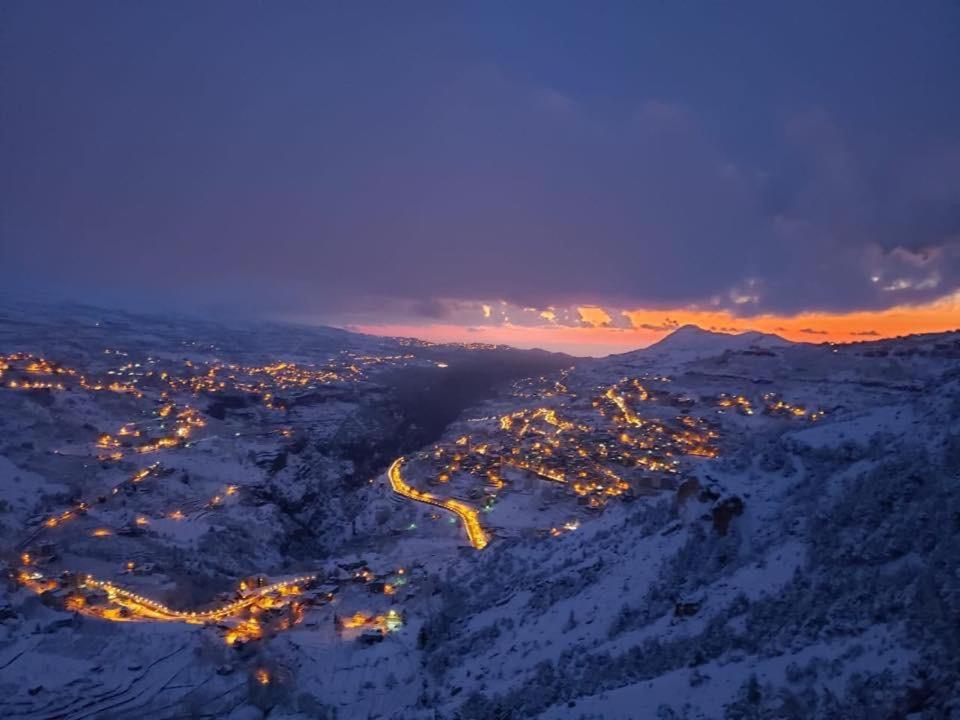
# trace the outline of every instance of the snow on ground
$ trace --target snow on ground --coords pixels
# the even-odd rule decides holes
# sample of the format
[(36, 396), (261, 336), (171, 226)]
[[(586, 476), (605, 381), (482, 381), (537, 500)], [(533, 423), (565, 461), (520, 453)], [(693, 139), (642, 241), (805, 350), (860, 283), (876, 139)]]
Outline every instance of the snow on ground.
[[(877, 626), (862, 635), (840, 641), (809, 646), (795, 652), (759, 661), (755, 659), (735, 659), (734, 655), (690, 669), (677, 670), (651, 680), (633, 684), (599, 694), (578, 699), (574, 704), (554, 708), (538, 716), (543, 720), (559, 720), (569, 718), (616, 720), (634, 720), (638, 718), (655, 718), (663, 705), (687, 713), (686, 718), (707, 720), (721, 716), (723, 707), (735, 699), (745, 679), (753, 675), (759, 683), (777, 686), (789, 685), (788, 666), (805, 666), (812, 661), (827, 664), (839, 661), (841, 672), (824, 677), (824, 685), (840, 695), (849, 677), (856, 673), (885, 671), (904, 672), (915, 656), (889, 643), (889, 628)], [(796, 687), (802, 687), (802, 682), (795, 682)]]
[[(494, 718), (513, 717), (586, 718), (852, 717), (891, 716), (947, 717), (957, 706), (960, 685), (948, 659), (956, 656), (955, 535), (944, 529), (959, 508), (954, 474), (960, 465), (958, 359), (951, 336), (840, 347), (793, 345), (765, 337), (713, 338), (688, 330), (658, 350), (589, 362), (561, 376), (521, 383), (464, 412), (440, 440), (450, 446), (462, 434), (493, 435), (504, 413), (545, 406), (579, 423), (617, 426), (613, 414), (598, 416), (589, 400), (626, 378), (639, 380), (657, 396), (634, 407), (638, 416), (657, 423), (706, 418), (716, 430), (717, 456), (680, 457), (673, 476), (591, 510), (564, 485), (510, 469), (499, 491), (462, 473), (441, 484), (429, 466), (408, 465), (412, 485), (477, 507), (492, 542), (481, 552), (468, 545), (460, 521), (442, 509), (395, 495), (385, 478), (362, 475), (383, 426), (401, 434), (387, 391), (372, 382), (333, 386), (284, 413), (244, 400), (199, 428), (187, 446), (111, 461), (98, 460), (92, 441), (128, 421), (148, 419), (130, 398), (0, 393), (0, 499), (10, 578), (0, 596), (0, 710), (12, 717), (263, 717)], [(119, 616), (113, 621), (65, 611), (65, 593), (36, 594), (11, 577), (35, 570), (43, 581), (75, 568), (181, 608), (204, 607), (236, 597), (239, 578), (319, 573), (326, 588), (291, 627), (233, 647), (225, 642), (224, 627)], [(129, 353), (199, 365), (214, 354), (270, 362), (274, 344), (302, 362), (337, 356), (343, 334), (254, 327), (238, 335), (185, 321), (153, 325), (116, 317), (110, 332), (88, 311), (77, 311), (71, 343), (59, 343), (61, 318), (40, 312), (29, 338), (0, 327), (0, 340), (40, 354), (59, 348), (64, 358), (106, 372), (116, 365), (114, 332), (123, 327)], [(12, 550), (31, 515), (44, 517), (79, 498), (90, 501), (83, 511), (37, 534), (38, 558), (26, 567)], [(381, 638), (342, 620), (391, 613), (403, 620)], [(368, 338), (357, 342), (358, 352), (404, 353), (407, 348)], [(770, 393), (808, 414), (771, 412)], [(163, 471), (112, 492), (155, 461)], [(751, 414), (717, 401), (734, 394), (751, 403)]]

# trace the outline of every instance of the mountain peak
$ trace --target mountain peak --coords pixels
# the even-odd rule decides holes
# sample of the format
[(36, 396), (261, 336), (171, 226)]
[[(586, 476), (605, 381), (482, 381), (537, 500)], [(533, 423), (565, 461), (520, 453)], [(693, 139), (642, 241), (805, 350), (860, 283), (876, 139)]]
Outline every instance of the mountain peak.
[(718, 354), (726, 350), (744, 349), (757, 346), (766, 347), (790, 346), (791, 342), (775, 334), (756, 331), (747, 331), (740, 333), (728, 333), (705, 329), (693, 324), (687, 324), (678, 328), (668, 335), (647, 348), (645, 352), (676, 352), (700, 355), (716, 352)]
[(685, 336), (725, 335), (722, 333), (705, 329), (695, 324), (689, 323), (677, 328), (663, 339), (668, 337)]

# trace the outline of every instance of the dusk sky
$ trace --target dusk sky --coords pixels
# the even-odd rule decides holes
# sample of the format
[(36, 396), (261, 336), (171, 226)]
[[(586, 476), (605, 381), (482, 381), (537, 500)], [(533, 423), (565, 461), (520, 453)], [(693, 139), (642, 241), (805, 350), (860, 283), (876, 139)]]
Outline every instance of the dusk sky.
[(472, 2), (5, 2), (0, 12), (0, 285), (10, 290), (120, 307), (277, 318), (438, 340), (501, 342), (597, 355), (644, 346), (686, 321), (721, 330), (760, 329), (804, 341), (851, 340), (960, 327), (960, 4), (953, 2)]

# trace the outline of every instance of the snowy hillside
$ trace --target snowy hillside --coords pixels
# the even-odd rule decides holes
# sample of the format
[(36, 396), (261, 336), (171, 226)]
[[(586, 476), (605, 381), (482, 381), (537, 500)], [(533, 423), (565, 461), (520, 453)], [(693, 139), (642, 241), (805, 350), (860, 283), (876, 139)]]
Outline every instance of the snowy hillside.
[(960, 333), (840, 346), (792, 344), (771, 335), (726, 336), (683, 327), (653, 349), (570, 366), (570, 359), (484, 347), (444, 347), (287, 326), (231, 327), (79, 310), (8, 310), (0, 320), (0, 527), (7, 573), (0, 607), (0, 707), (9, 717), (458, 718), (943, 718), (960, 714), (960, 574)]

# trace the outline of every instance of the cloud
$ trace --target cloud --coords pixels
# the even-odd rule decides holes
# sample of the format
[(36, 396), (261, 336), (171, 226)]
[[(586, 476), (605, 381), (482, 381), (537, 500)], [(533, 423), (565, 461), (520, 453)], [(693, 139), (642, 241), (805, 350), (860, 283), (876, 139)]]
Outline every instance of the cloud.
[[(725, 310), (677, 309), (669, 321), (681, 324), (694, 324), (718, 332), (738, 333), (747, 330), (777, 333), (788, 340), (807, 341), (812, 333), (822, 341), (844, 342), (859, 341), (866, 337), (892, 337), (915, 333), (942, 332), (955, 329), (960, 312), (960, 290), (953, 295), (925, 305), (896, 306), (887, 310), (836, 314), (808, 313), (790, 316), (764, 314), (739, 318)], [(524, 347), (537, 346), (594, 355), (628, 350), (648, 345), (674, 329), (670, 323), (660, 324), (661, 312), (646, 310), (621, 310), (620, 314), (630, 316), (633, 328), (583, 326), (564, 307), (556, 306), (556, 313), (569, 319), (562, 324), (519, 325), (511, 323), (494, 323), (471, 327), (470, 336), (482, 335), (485, 341), (506, 343)], [(415, 336), (436, 341), (453, 341), (464, 338), (464, 326), (457, 324), (430, 323), (415, 325), (366, 325), (362, 329), (375, 334)], [(643, 328), (648, 325), (656, 329)]]
[(600, 307), (578, 307), (577, 311), (579, 315), (581, 325), (588, 327), (611, 327), (613, 323), (610, 314)]
[[(7, 141), (0, 173), (4, 243), (0, 282), (63, 289), (89, 297), (105, 288), (122, 303), (137, 297), (231, 306), (246, 312), (310, 312), (340, 324), (364, 317), (436, 319), (478, 327), (502, 324), (628, 328), (634, 320), (614, 308), (710, 308), (740, 318), (764, 313), (835, 312), (928, 302), (960, 288), (960, 105), (947, 86), (934, 92), (951, 65), (922, 45), (894, 56), (864, 28), (850, 25), (842, 43), (808, 49), (798, 62), (791, 43), (750, 44), (769, 35), (754, 30), (742, 37), (742, 56), (696, 32), (661, 46), (674, 62), (653, 65), (645, 43), (612, 46), (620, 31), (601, 19), (594, 35), (564, 26), (577, 43), (556, 43), (553, 27), (527, 26), (533, 45), (506, 50), (453, 10), (436, 19), (449, 33), (395, 10), (386, 23), (352, 16), (330, 24), (321, 9), (274, 17), (277, 27), (199, 11), (197, 30), (170, 44), (164, 17), (145, 3), (114, 12), (94, 11), (68, 33), (69, 20), (24, 12), (7, 52), (13, 72), (1, 89)], [(208, 38), (226, 24), (231, 42), (212, 54)], [(683, 75), (693, 55), (708, 58), (694, 83)], [(807, 75), (825, 57), (844, 73)], [(652, 332), (660, 319), (645, 317), (634, 326)], [(929, 80), (890, 85), (897, 74)], [(739, 103), (743, 82), (755, 92)], [(577, 307), (604, 312), (584, 318)]]
[(448, 304), (436, 298), (426, 298), (428, 299), (418, 300), (411, 305), (411, 312), (414, 316), (432, 319), (445, 319), (450, 317), (451, 313), (451, 309)]
[(648, 330), (658, 332), (666, 332), (671, 331), (679, 327), (679, 323), (668, 319), (661, 323), (657, 324), (649, 323), (642, 323), (636, 327), (640, 329)]

